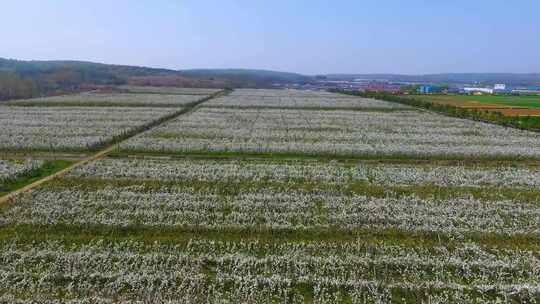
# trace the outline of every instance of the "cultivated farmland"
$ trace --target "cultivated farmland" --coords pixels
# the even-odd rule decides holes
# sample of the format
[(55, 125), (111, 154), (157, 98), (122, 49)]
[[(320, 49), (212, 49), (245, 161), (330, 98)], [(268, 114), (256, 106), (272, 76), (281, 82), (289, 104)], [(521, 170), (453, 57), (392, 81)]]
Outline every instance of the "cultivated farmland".
[(344, 95), (322, 92), (306, 92), (289, 90), (276, 93), (266, 90), (249, 90), (245, 89), (232, 92), (230, 95), (214, 99), (204, 104), (204, 107), (231, 108), (237, 108), (244, 109), (249, 108), (306, 109), (349, 109), (370, 110), (374, 111), (378, 110), (409, 109), (409, 107), (394, 103), (385, 102), (367, 98), (352, 97)]
[(162, 152), (183, 154), (209, 152), (217, 153), (292, 154), (363, 157), (393, 156), (398, 157), (435, 157), (439, 158), (458, 157), (502, 158), (540, 158), (540, 135), (473, 121), (451, 118), (420, 111), (354, 111), (338, 110), (326, 111), (279, 109), (258, 109), (202, 108), (190, 115), (153, 129), (122, 144), (121, 148), (128, 151)]
[(540, 96), (514, 95), (510, 96), (504, 95), (492, 95), (476, 96), (454, 95), (422, 95), (420, 96), (411, 96), (417, 98), (423, 98), (430, 101), (453, 104), (463, 106), (480, 107), (484, 106), (488, 108), (497, 106), (500, 107), (532, 109), (540, 109)]
[(163, 94), (170, 95), (168, 94), (175, 95), (173, 94), (180, 95), (209, 95), (217, 93), (222, 90), (216, 89), (192, 88), (185, 88), (163, 87), (159, 87), (137, 86), (120, 86), (118, 90), (123, 90), (127, 91), (131, 93), (152, 94)]
[(193, 94), (189, 95), (169, 94), (133, 94), (111, 93), (82, 93), (82, 94), (63, 96), (40, 98), (24, 100), (19, 100), (7, 103), (10, 105), (17, 106), (97, 106), (104, 107), (109, 106), (113, 107), (124, 106), (139, 107), (143, 106), (150, 107), (166, 107), (185, 106), (196, 102), (201, 99), (200, 95)]
[[(317, 92), (264, 90), (239, 90), (201, 103), (162, 107), (0, 107), (6, 121), (21, 111), (35, 111), (59, 124), (78, 112), (74, 121), (84, 122), (84, 114), (112, 123), (144, 111), (152, 125), (120, 138), (119, 146), (100, 158), (80, 164), (66, 174), (18, 196), (0, 210), (0, 303), (453, 303), (539, 303), (540, 294), (540, 136), (536, 133), (443, 116), (386, 102)], [(0, 161), (0, 171), (12, 176), (33, 166), (31, 161)], [(148, 95), (169, 95), (173, 89), (144, 89)], [(96, 128), (86, 128), (87, 133), (108, 138)], [(144, 116), (132, 120), (135, 128), (146, 123)], [(64, 130), (77, 130), (77, 123), (62, 125)], [(1, 149), (11, 148), (0, 141)]]
[(498, 112), (506, 116), (540, 116), (540, 96), (505, 96), (507, 95), (501, 96), (474, 96), (452, 95), (422, 95), (414, 96), (409, 96), (409, 97), (439, 104), (445, 104), (468, 109), (474, 109), (482, 111)]
[(92, 150), (106, 146), (117, 140), (127, 137), (168, 118), (179, 114), (208, 97), (208, 95), (177, 95), (161, 94), (81, 93), (83, 94), (14, 101), (0, 107), (0, 150), (21, 151), (77, 151)]
[(0, 147), (4, 150), (77, 150), (92, 149), (105, 145), (114, 139), (152, 122), (158, 118), (173, 114), (180, 109), (174, 108), (126, 108), (68, 107), (0, 107), (0, 127), (3, 131), (0, 135)]
[(228, 95), (236, 97), (242, 96), (243, 97), (249, 96), (252, 97), (273, 97), (271, 98), (279, 97), (316, 98), (344, 98), (344, 96), (333, 94), (335, 93), (323, 92), (308, 91), (292, 90), (285, 90), (251, 89), (236, 89)]

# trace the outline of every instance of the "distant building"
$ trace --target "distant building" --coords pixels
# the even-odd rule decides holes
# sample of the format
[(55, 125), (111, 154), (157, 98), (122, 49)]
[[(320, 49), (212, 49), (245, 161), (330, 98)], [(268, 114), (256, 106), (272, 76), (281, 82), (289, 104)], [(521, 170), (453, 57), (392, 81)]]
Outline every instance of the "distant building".
[(418, 87), (417, 92), (420, 94), (429, 94), (433, 93), (433, 87), (428, 85), (426, 85)]
[(517, 88), (512, 90), (512, 93), (525, 94), (540, 94), (540, 86), (528, 86), (530, 87)]
[(398, 93), (400, 93), (402, 88), (401, 89), (401, 85), (397, 84), (393, 84), (384, 82), (371, 82), (366, 85), (363, 88), (364, 91), (377, 92)]
[(506, 85), (504, 84), (495, 84), (494, 86), (494, 90), (505, 91), (506, 89)]
[(477, 93), (488, 94), (492, 94), (494, 93), (494, 89), (488, 88), (470, 87), (466, 87), (462, 89), (465, 91), (463, 92), (472, 94)]

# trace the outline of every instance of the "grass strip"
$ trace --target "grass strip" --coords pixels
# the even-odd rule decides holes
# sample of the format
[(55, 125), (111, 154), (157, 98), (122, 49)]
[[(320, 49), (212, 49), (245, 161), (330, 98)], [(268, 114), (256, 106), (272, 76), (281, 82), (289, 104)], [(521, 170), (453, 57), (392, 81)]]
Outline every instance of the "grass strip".
[(313, 153), (275, 152), (247, 152), (225, 151), (155, 151), (133, 150), (125, 150), (120, 148), (109, 155), (116, 157), (144, 156), (197, 157), (219, 159), (239, 159), (250, 158), (288, 160), (351, 160), (386, 160), (403, 161), (416, 160), (445, 161), (480, 162), (487, 161), (506, 162), (527, 161), (531, 162), (540, 161), (540, 157), (499, 156), (477, 156), (473, 157), (464, 155), (437, 155), (429, 156), (402, 154), (351, 154)]
[(299, 230), (274, 230), (267, 228), (229, 228), (225, 229), (196, 227), (173, 227), (169, 226), (155, 227), (137, 225), (125, 226), (59, 224), (55, 225), (13, 225), (0, 227), (0, 241), (16, 240), (20, 244), (31, 244), (35, 242), (57, 241), (69, 244), (83, 244), (93, 241), (100, 240), (116, 242), (121, 241), (136, 241), (148, 244), (158, 242), (164, 244), (183, 244), (195, 239), (236, 242), (247, 241), (257, 241), (265, 243), (302, 242), (328, 242), (335, 243), (358, 242), (376, 245), (392, 245), (411, 248), (416, 247), (426, 247), (445, 246), (451, 248), (461, 247), (464, 242), (474, 242), (486, 248), (503, 249), (515, 249), (536, 251), (540, 250), (540, 239), (532, 235), (505, 235), (493, 233), (466, 233), (459, 237), (443, 233), (427, 232), (412, 232), (392, 228), (382, 229), (367, 229), (345, 230), (334, 228), (315, 228)]
[(530, 167), (528, 168), (540, 167), (540, 160), (527, 160), (523, 161), (511, 160), (486, 160), (471, 158), (459, 160), (443, 160), (419, 158), (403, 159), (382, 158), (362, 159), (334, 159), (326, 158), (322, 159), (314, 158), (288, 159), (287, 158), (272, 160), (273, 159), (254, 157), (215, 157), (203, 154), (183, 155), (153, 155), (145, 153), (137, 154), (131, 154), (126, 157), (117, 151), (108, 155), (108, 158), (117, 159), (148, 159), (174, 161), (220, 161), (224, 163), (234, 161), (244, 161), (260, 163), (274, 163), (295, 164), (302, 163), (306, 164), (321, 163), (328, 163), (353, 166), (358, 164), (383, 165), (410, 165), (427, 167), (430, 166), (447, 166), (452, 167), (459, 166), (488, 168), (511, 167)]
[(296, 191), (309, 192), (329, 192), (347, 195), (362, 195), (379, 198), (392, 197), (418, 197), (424, 199), (444, 200), (454, 198), (472, 198), (487, 202), (491, 201), (510, 200), (517, 204), (524, 203), (540, 205), (540, 189), (530, 188), (507, 188), (493, 186), (487, 187), (439, 186), (430, 184), (397, 186), (372, 184), (366, 181), (358, 181), (339, 183), (324, 182), (304, 179), (292, 179), (281, 181), (243, 179), (227, 181), (205, 180), (168, 180), (113, 178), (97, 178), (67, 177), (60, 180), (54, 180), (48, 183), (44, 187), (51, 190), (74, 189), (89, 191), (98, 190), (110, 187), (117, 188), (136, 186), (142, 186), (142, 191), (157, 191), (167, 189), (177, 190), (185, 189), (190, 192), (212, 193), (224, 196), (235, 196), (242, 193), (259, 191), (268, 189), (278, 192)]

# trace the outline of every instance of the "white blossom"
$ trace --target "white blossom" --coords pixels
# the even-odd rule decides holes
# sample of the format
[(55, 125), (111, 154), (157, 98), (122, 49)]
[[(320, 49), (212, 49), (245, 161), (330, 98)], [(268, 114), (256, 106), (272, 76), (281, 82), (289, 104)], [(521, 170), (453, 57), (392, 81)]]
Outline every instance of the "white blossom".
[(293, 90), (289, 90), (273, 92), (277, 90), (259, 90), (255, 91), (249, 90), (235, 90), (229, 95), (214, 99), (204, 104), (204, 107), (253, 108), (251, 107), (274, 108), (292, 108), (336, 109), (377, 110), (410, 109), (410, 107), (404, 105), (366, 98), (355, 97), (324, 92), (308, 92)]
[(98, 93), (91, 92), (72, 95), (68, 95), (19, 100), (7, 103), (14, 106), (32, 105), (47, 106), (155, 106), (166, 107), (186, 106), (195, 102), (204, 97), (199, 95), (160, 94), (144, 93), (139, 94), (125, 93)]
[(164, 116), (173, 114), (181, 110), (177, 108), (164, 108), (98, 107), (22, 107), (0, 106), (0, 148), (6, 150), (53, 150), (90, 149), (110, 142), (113, 138), (118, 137), (152, 122)]
[(4, 160), (0, 159), (0, 184), (6, 182), (14, 180), (21, 176), (22, 176), (39, 168), (43, 165), (44, 161), (40, 160), (32, 159), (27, 159), (23, 161), (17, 160)]
[(184, 153), (232, 152), (239, 153), (286, 153), (312, 155), (381, 157), (385, 156), (404, 157), (469, 157), (536, 158), (540, 157), (540, 134), (518, 130), (495, 125), (454, 118), (418, 111), (371, 112), (338, 110), (328, 111), (279, 109), (246, 109), (240, 110), (225, 108), (200, 108), (195, 112), (142, 134), (122, 144), (124, 150)]
[(70, 176), (107, 178), (116, 179), (151, 179), (178, 181), (222, 181), (233, 182), (254, 181), (268, 181), (285, 182), (302, 180), (335, 184), (358, 182), (367, 182), (374, 185), (400, 186), (425, 185), (468, 187), (477, 187), (536, 188), (540, 187), (540, 169), (534, 167), (520, 166), (503, 166), (427, 165), (387, 164), (377, 164), (359, 161), (352, 164), (348, 163), (330, 162), (277, 161), (273, 160), (261, 161), (246, 161), (228, 160), (222, 161), (187, 159), (140, 158), (130, 159), (120, 159), (116, 158), (92, 162), (73, 171)]

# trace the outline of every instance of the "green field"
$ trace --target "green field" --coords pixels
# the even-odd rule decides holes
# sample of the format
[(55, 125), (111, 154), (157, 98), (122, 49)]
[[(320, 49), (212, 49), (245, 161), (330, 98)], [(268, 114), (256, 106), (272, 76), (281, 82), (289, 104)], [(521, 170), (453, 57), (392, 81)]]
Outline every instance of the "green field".
[(519, 96), (497, 95), (470, 96), (462, 95), (415, 95), (411, 97), (413, 97), (431, 101), (442, 102), (470, 102), (483, 104), (490, 105), (497, 105), (513, 107), (536, 109), (540, 109), (540, 96)]

